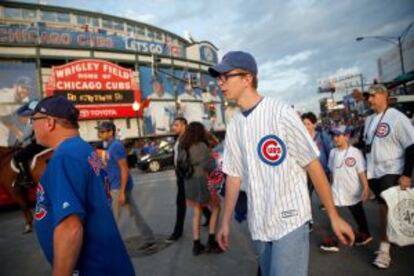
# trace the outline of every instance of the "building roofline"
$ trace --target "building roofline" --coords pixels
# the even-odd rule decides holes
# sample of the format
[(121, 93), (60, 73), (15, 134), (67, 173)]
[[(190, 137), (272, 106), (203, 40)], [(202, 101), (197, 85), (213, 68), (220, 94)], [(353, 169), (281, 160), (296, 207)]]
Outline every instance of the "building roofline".
[[(85, 15), (99, 16), (103, 18), (120, 20), (127, 23), (139, 24), (144, 26), (170, 35), (178, 39), (183, 43), (188, 46), (191, 44), (184, 38), (172, 32), (155, 26), (150, 24), (118, 16), (112, 15), (107, 14), (99, 12), (89, 11), (67, 7), (57, 6), (51, 5), (33, 4), (35, 3), (18, 2), (2, 1), (0, 4), (1, 6), (17, 8), (33, 8), (45, 10), (49, 11), (64, 12), (71, 12), (76, 14)], [(214, 46), (211, 42), (207, 42)]]

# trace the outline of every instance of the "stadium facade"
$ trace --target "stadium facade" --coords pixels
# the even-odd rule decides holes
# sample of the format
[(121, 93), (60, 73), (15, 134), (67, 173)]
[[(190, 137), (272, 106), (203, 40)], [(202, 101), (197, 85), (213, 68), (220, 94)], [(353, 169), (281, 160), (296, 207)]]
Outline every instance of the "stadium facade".
[[(98, 139), (95, 127), (103, 120), (113, 120), (124, 138), (144, 137), (170, 134), (172, 119), (178, 115), (182, 115), (190, 121), (201, 121), (209, 128), (215, 131), (225, 130), (226, 114), (232, 114), (232, 107), (225, 102), (215, 80), (208, 76), (207, 69), (218, 61), (217, 50), (213, 43), (206, 41), (191, 41), (158, 27), (128, 19), (110, 15), (63, 7), (13, 2), (0, 2), (0, 108), (3, 114), (17, 104), (7, 96), (21, 84), (30, 89), (30, 94), (21, 104), (30, 99), (41, 98), (47, 95), (60, 94), (65, 96), (76, 104), (81, 113), (81, 134), (86, 140), (93, 141)], [(11, 132), (7, 140), (9, 144), (14, 141)], [(12, 122), (18, 125), (18, 119), (13, 117)]]

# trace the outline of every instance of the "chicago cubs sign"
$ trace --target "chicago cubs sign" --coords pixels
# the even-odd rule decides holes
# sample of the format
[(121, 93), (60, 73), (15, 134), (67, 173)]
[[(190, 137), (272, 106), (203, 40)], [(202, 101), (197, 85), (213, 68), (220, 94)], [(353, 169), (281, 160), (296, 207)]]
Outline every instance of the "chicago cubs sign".
[(278, 136), (274, 135), (267, 135), (262, 138), (259, 142), (257, 149), (259, 157), (262, 161), (268, 165), (277, 166), (283, 162), (286, 157), (287, 150), (285, 144)]

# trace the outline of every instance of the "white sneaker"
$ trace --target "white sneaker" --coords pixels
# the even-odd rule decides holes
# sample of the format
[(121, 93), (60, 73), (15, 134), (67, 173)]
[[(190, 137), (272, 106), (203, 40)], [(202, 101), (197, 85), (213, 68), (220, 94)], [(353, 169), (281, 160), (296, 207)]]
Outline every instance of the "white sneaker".
[(391, 261), (391, 258), (389, 252), (382, 251), (380, 250), (381, 251), (377, 251), (374, 253), (378, 255), (377, 256), (373, 262), (373, 266), (374, 265), (379, 268), (383, 269), (387, 269), (390, 265)]

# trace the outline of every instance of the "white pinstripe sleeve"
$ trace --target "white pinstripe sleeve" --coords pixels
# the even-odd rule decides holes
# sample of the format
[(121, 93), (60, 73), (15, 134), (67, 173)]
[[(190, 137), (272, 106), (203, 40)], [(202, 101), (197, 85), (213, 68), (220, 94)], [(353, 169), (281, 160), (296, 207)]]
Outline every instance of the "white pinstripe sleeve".
[(235, 119), (229, 124), (229, 125), (226, 131), (226, 135), (225, 140), (223, 158), (223, 164), (222, 171), (226, 174), (230, 176), (241, 177), (242, 173), (242, 155), (240, 146), (240, 141), (237, 140), (238, 136), (237, 130), (235, 126), (236, 124)]
[(364, 158), (360, 150), (359, 150), (355, 148), (355, 154), (356, 160), (357, 172), (360, 173), (365, 171), (366, 169), (366, 163)]
[(291, 155), (301, 167), (305, 167), (312, 161), (319, 158), (319, 151), (316, 145), (305, 128), (297, 113), (290, 107), (286, 107), (283, 113), (283, 118), (281, 122), (283, 123), (286, 130), (287, 142), (288, 151)]
[(401, 144), (401, 146), (405, 149), (411, 145), (414, 144), (414, 128), (409, 119), (404, 115), (402, 115), (400, 120), (398, 120), (397, 127), (397, 129), (398, 139)]

